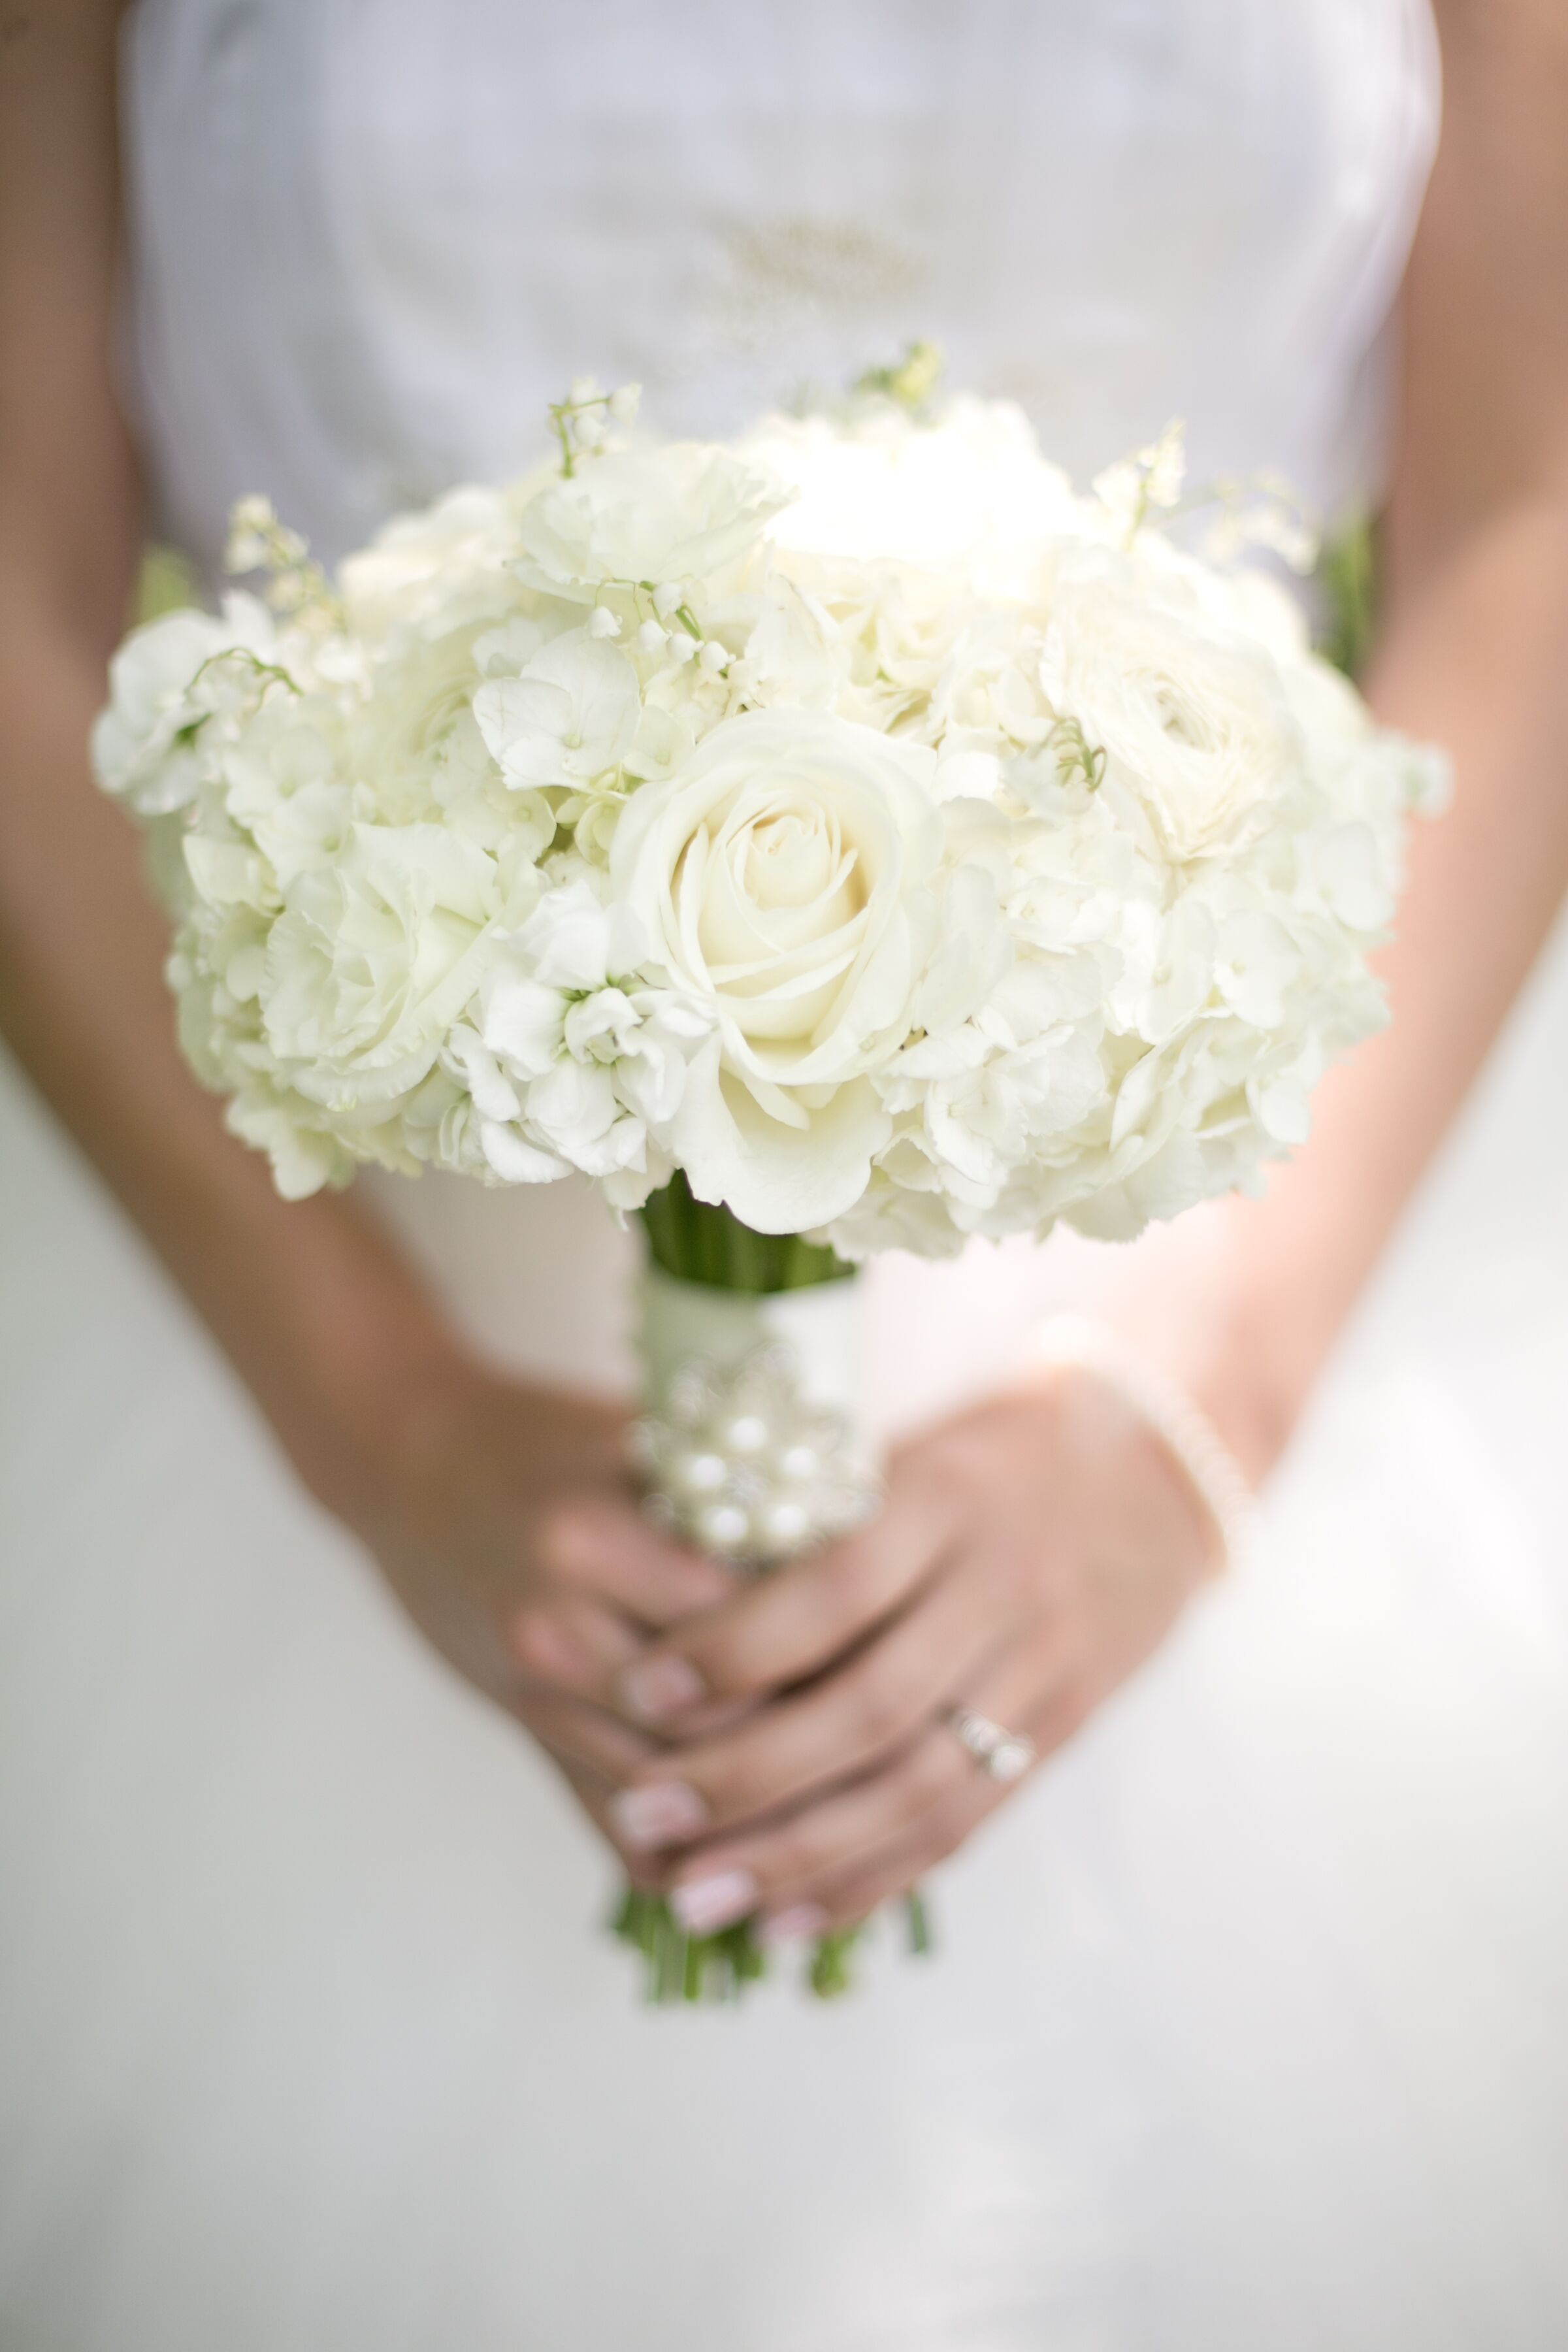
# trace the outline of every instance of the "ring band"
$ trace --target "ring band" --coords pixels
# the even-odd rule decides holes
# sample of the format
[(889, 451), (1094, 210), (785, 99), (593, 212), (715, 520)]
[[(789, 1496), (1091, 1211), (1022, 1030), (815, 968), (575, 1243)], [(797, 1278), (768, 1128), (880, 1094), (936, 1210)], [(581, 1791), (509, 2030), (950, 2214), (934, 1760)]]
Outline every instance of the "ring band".
[(1036, 1744), (1026, 1736), (1010, 1730), (974, 1710), (956, 1706), (948, 1711), (945, 1720), (964, 1749), (989, 1777), (999, 1783), (1009, 1783), (1020, 1778), (1036, 1760)]

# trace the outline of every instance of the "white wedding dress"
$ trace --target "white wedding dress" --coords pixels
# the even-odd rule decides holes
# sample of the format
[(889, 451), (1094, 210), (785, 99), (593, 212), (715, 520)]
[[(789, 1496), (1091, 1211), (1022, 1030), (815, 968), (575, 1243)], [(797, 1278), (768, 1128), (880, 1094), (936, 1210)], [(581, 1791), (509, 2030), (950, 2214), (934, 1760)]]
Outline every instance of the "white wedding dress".
[[(1568, 956), (1558, 943), (1363, 1306), (1270, 1495), (1259, 1555), (934, 1884), (940, 1952), (918, 1966), (884, 1946), (864, 1994), (828, 2011), (772, 1986), (739, 2013), (643, 2013), (626, 1957), (599, 1933), (615, 1873), (542, 1758), (424, 1649), (352, 1540), (303, 1497), (245, 1394), (110, 1201), (14, 1075), (0, 1087), (0, 2328), (11, 2352), (1551, 2352), (1568, 2342)], [(1080, 476), (1184, 414), (1199, 478), (1271, 465), (1326, 504), (1376, 484), (1387, 322), (1436, 134), (1436, 47), (1421, 0), (142, 0), (127, 25), (126, 152), (134, 258), (126, 348), (164, 526), (211, 568), (232, 496), (259, 488), (334, 557), (395, 507), (534, 455), (545, 402), (579, 371), (643, 379), (655, 422), (723, 428), (806, 379), (834, 384), (920, 333), (943, 341), (958, 381), (1017, 396)], [(623, 1384), (629, 1239), (572, 1188), (500, 1195), (432, 1179), (374, 1188), (483, 1345), (546, 1374)], [(1091, 1293), (1112, 1254), (1057, 1244), (873, 1276), (874, 1406), (891, 1428), (997, 1376), (1046, 1297)]]

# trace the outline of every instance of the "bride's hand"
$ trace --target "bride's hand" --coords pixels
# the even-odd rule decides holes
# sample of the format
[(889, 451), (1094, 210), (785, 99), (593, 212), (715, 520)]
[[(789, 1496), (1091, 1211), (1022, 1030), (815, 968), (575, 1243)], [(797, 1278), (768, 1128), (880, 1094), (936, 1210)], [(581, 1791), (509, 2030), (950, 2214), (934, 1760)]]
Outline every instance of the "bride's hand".
[(467, 1678), (515, 1716), (550, 1752), (598, 1825), (617, 1844), (606, 1809), (615, 1790), (659, 1748), (657, 1739), (615, 1713), (614, 1681), (657, 1634), (716, 1604), (732, 1588), (724, 1570), (661, 1535), (639, 1512), (626, 1465), (626, 1414), (598, 1402), (521, 1385), (465, 1360), (446, 1365), (374, 1415), (375, 1434), (354, 1466), (354, 1504), (342, 1512), (366, 1541), (402, 1602), (426, 1636)]
[(686, 1710), (720, 1698), (769, 1702), (736, 1726), (687, 1738), (675, 1751), (637, 1766), (612, 1812), (626, 1842), (647, 1851), (684, 1847), (670, 1879), (687, 1924), (704, 1931), (755, 1911), (797, 1933), (851, 1923), (914, 1884), (930, 1865), (956, 1848), (1008, 1792), (965, 1752), (945, 1714), (962, 1705), (1026, 1736), (1046, 1757), (1156, 1647), (1216, 1553), (1217, 1530), (1163, 1441), (1094, 1372), (1064, 1367), (940, 1426), (895, 1457), (884, 1511), (862, 1531), (731, 1598), (620, 1671), (622, 1703), (644, 1720), (678, 1732)]

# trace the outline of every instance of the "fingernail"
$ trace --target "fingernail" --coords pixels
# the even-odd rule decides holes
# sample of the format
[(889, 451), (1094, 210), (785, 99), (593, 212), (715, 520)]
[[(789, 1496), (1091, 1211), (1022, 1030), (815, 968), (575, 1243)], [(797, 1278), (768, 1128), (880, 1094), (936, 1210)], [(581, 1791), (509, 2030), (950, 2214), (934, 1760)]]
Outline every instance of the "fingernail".
[(743, 1918), (754, 1909), (759, 1891), (756, 1880), (749, 1871), (729, 1868), (673, 1888), (669, 1899), (679, 1919), (690, 1934), (709, 1934)]
[(704, 1682), (695, 1667), (685, 1658), (671, 1654), (638, 1660), (625, 1669), (620, 1678), (620, 1691), (632, 1711), (647, 1719), (659, 1720), (689, 1706), (704, 1695)]
[(660, 1782), (630, 1788), (616, 1793), (608, 1809), (626, 1843), (637, 1849), (658, 1848), (690, 1837), (705, 1826), (709, 1819), (707, 1806), (697, 1791), (682, 1782)]
[(814, 1939), (821, 1935), (826, 1926), (827, 1915), (822, 1907), (814, 1904), (805, 1903), (790, 1907), (763, 1920), (759, 1928), (760, 1938), (766, 1944)]

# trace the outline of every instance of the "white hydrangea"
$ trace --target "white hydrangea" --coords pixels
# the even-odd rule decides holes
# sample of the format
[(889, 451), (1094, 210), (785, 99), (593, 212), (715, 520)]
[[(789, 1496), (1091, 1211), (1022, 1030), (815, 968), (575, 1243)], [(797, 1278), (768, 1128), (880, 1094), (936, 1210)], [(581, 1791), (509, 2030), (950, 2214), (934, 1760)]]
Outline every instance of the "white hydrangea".
[(962, 399), (929, 425), (877, 399), (836, 418), (769, 419), (734, 446), (631, 439), (637, 401), (581, 383), (553, 414), (560, 459), (509, 488), (466, 488), (391, 525), (329, 583), (259, 500), (238, 516), (237, 559), (273, 566), (271, 588), (134, 631), (116, 656), (92, 747), (100, 782), (158, 833), (177, 928), (170, 965), (186, 1055), (291, 1196), (345, 1181), (358, 1162), (440, 1167), (508, 1185), (584, 1172), (627, 1211), (677, 1169), (760, 1231), (823, 1233), (851, 1257), (895, 1245), (940, 1255), (973, 1234), (1044, 1234), (1057, 1219), (1116, 1236), (1237, 1184), (1304, 1138), (1321, 1071), (1384, 1017), (1368, 958), (1387, 932), (1401, 881), (1405, 815), (1442, 790), (1435, 756), (1376, 729), (1359, 696), (1310, 652), (1297, 608), (1267, 577), (1198, 562), (1161, 526), (1181, 487), (1180, 446), (1168, 437), (1077, 498), (1011, 406)]

